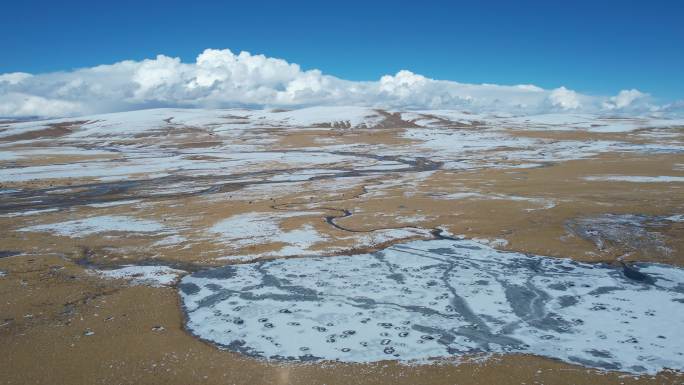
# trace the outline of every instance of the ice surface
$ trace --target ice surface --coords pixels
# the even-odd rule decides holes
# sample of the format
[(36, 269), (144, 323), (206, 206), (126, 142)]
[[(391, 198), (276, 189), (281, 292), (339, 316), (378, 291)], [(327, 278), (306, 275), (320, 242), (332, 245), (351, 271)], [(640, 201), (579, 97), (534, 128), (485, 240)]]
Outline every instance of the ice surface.
[(674, 214), (676, 215), (672, 215), (665, 218), (664, 219), (674, 222), (684, 222), (684, 214)]
[(626, 274), (621, 268), (500, 251), (470, 240), (428, 240), (395, 245), (379, 252), (349, 256), (289, 259), (223, 267), (200, 271), (184, 277), (178, 285), (187, 316), (187, 328), (193, 333), (224, 348), (255, 356), (277, 359), (311, 360), (316, 359), (364, 362), (392, 359), (407, 361), (489, 352), (500, 353), (513, 352), (534, 354), (597, 368), (637, 373), (654, 373), (666, 368), (684, 370), (684, 270), (666, 265), (641, 264), (635, 267), (643, 274)]

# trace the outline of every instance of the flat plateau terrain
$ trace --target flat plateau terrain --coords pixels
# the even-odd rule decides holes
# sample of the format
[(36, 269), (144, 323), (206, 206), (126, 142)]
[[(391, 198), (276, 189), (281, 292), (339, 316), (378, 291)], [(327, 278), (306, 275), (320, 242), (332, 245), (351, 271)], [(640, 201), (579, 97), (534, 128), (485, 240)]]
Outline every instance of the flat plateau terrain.
[(353, 107), (314, 107), (295, 110), (227, 110), (159, 109), (43, 121), (0, 121), (0, 346), (0, 384), (497, 384), (681, 384), (684, 378), (684, 121), (575, 114), (552, 114), (520, 117), (445, 111), (395, 111)]

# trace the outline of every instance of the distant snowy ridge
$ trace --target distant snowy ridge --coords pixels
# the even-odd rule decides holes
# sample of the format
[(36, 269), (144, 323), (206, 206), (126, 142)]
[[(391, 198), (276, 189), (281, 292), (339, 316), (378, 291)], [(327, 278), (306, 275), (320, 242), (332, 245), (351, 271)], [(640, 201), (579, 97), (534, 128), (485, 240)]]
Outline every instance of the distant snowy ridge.
[[(527, 130), (552, 130), (556, 131), (583, 130), (594, 132), (628, 132), (645, 128), (684, 127), (684, 118), (642, 117), (628, 117), (616, 118), (599, 114), (562, 113), (527, 115), (481, 113), (469, 113), (462, 110), (426, 110), (404, 111), (398, 109), (390, 110), (368, 107), (340, 106), (317, 106), (294, 109), (248, 109), (242, 108), (220, 109), (162, 108), (80, 116), (73, 118), (61, 118), (0, 124), (0, 140), (12, 140), (14, 136), (42, 130), (54, 125), (69, 124), (69, 138), (108, 138), (132, 136), (162, 128), (187, 127), (203, 127), (215, 132), (237, 131), (256, 127), (344, 128), (409, 127), (446, 128), (454, 127), (497, 128)], [(8, 152), (0, 154), (0, 159), (11, 160), (15, 155)]]
[(672, 115), (681, 114), (684, 109), (683, 101), (667, 105), (656, 105), (650, 96), (635, 89), (622, 90), (616, 96), (594, 96), (582, 94), (567, 88), (545, 89), (532, 85), (469, 84), (446, 80), (435, 80), (404, 69), (393, 75), (386, 75), (375, 81), (351, 81), (324, 74), (319, 70), (302, 70), (299, 65), (280, 59), (242, 52), (236, 55), (229, 50), (205, 49), (193, 63), (183, 63), (180, 59), (162, 55), (140, 61), (129, 60), (70, 71), (34, 75), (20, 72), (0, 74), (0, 116), (9, 117), (39, 116), (44, 117), (72, 116), (159, 107), (193, 107), (210, 108), (241, 107), (298, 107), (324, 105), (414, 109), (462, 109), (474, 112), (536, 114), (562, 111)]

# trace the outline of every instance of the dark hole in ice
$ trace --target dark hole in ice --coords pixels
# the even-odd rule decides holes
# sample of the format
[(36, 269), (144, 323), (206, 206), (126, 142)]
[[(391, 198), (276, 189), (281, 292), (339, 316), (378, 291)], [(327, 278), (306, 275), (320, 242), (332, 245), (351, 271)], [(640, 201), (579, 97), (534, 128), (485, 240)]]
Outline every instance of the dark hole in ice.
[(646, 274), (642, 273), (636, 268), (623, 263), (623, 273), (625, 277), (635, 281), (641, 282), (649, 284), (654, 284), (654, 279)]
[(613, 370), (617, 370), (621, 369), (621, 364), (614, 362), (609, 362), (601, 360), (591, 360), (578, 357), (574, 356), (569, 356), (568, 359), (574, 362), (587, 366), (596, 367), (604, 369)]
[(183, 282), (185, 283), (180, 283), (178, 286), (180, 290), (184, 293), (188, 295), (193, 295), (199, 293), (200, 289), (200, 287), (193, 283), (187, 283)]
[(594, 349), (585, 351), (595, 357), (602, 358), (612, 358), (612, 354), (610, 352), (603, 350), (599, 350)]
[(220, 279), (224, 279), (233, 278), (236, 273), (236, 267), (228, 265), (225, 266), (203, 270), (193, 273), (193, 276), (197, 278)]

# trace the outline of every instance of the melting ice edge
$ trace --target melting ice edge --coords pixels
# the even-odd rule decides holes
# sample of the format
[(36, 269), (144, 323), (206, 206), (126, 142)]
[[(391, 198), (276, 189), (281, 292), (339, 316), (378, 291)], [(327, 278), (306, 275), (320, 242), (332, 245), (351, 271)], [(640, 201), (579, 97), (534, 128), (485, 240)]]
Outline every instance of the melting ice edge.
[(258, 357), (288, 360), (336, 360), (346, 362), (369, 362), (389, 359), (407, 361), (482, 353), (529, 353), (596, 368), (637, 373), (655, 373), (665, 368), (684, 371), (684, 269), (660, 264), (638, 264), (639, 273), (604, 265), (500, 251), (473, 241), (440, 239), (399, 244), (374, 253), (346, 256), (288, 259), (221, 267), (197, 272), (183, 278), (179, 286), (189, 332), (227, 349)]

